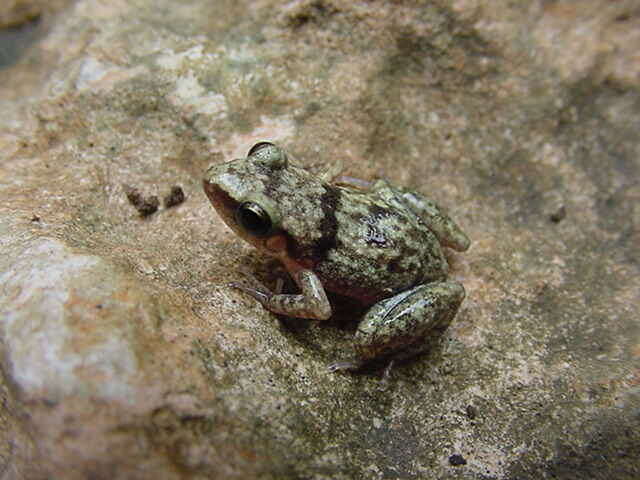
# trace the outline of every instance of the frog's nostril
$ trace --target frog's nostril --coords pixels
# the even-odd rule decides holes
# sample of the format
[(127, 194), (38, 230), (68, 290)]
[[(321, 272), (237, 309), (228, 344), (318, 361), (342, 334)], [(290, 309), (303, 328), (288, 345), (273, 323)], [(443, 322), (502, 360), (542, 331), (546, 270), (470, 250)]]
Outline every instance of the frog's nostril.
[(215, 164), (210, 166), (205, 172), (203, 178), (203, 182), (206, 184), (216, 184), (220, 183), (220, 166)]

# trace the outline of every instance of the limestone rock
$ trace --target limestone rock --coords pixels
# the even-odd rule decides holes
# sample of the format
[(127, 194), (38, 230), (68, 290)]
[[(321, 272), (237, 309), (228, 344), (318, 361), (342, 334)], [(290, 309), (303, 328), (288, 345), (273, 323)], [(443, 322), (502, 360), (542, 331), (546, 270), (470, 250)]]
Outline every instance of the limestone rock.
[[(300, 0), (290, 1), (125, 1), (77, 0), (51, 18), (41, 39), (17, 64), (0, 72), (0, 342), (1, 354), (0, 471), (6, 479), (83, 478), (438, 479), (640, 478), (640, 275), (638, 257), (640, 214), (640, 16), (635, 1), (533, 2), (469, 0), (422, 2)], [(452, 326), (428, 353), (394, 370), (389, 388), (383, 390), (378, 372), (340, 376), (327, 372), (327, 364), (348, 354), (356, 319), (348, 305), (329, 323), (277, 318), (226, 284), (248, 268), (269, 284), (279, 276), (277, 265), (241, 242), (216, 216), (200, 187), (206, 165), (243, 155), (254, 142), (267, 139), (283, 144), (299, 162), (319, 171), (343, 162), (345, 174), (369, 179), (378, 176), (418, 189), (443, 205), (470, 236), (473, 247), (464, 254), (449, 253), (452, 277), (465, 284), (468, 296)], [(183, 203), (142, 217), (126, 197), (132, 187), (144, 198), (165, 198), (177, 184), (186, 194)]]

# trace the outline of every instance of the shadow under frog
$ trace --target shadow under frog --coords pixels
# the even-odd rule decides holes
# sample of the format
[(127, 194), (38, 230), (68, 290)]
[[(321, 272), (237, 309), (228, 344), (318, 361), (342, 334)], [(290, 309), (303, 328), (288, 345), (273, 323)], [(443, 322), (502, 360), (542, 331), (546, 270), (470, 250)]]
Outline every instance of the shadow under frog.
[(332, 307), (326, 295), (327, 291), (355, 299), (369, 307), (358, 325), (354, 342), (355, 356), (330, 364), (330, 371), (356, 370), (371, 362), (383, 359), (393, 360), (415, 354), (427, 345), (426, 338), (446, 329), (456, 314), (466, 292), (459, 282), (447, 280), (448, 264), (443, 253), (443, 246), (464, 252), (470, 245), (469, 239), (438, 205), (416, 192), (393, 186), (384, 180), (369, 182), (348, 177), (324, 178), (290, 162), (284, 150), (269, 142), (260, 142), (252, 147), (246, 157), (211, 166), (205, 174), (203, 185), (209, 200), (228, 226), (243, 239), (282, 262), (300, 290), (301, 294), (282, 294), (280, 286), (275, 293), (262, 285), (251, 287), (236, 282), (230, 285), (249, 294), (270, 311), (292, 317), (325, 320), (332, 316)]

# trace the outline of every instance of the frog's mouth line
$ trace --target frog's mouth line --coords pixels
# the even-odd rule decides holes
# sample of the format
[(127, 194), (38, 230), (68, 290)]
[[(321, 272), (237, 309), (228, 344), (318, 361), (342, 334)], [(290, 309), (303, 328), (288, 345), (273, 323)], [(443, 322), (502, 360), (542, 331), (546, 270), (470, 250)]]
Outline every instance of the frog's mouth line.
[(210, 202), (214, 208), (223, 219), (226, 224), (235, 231), (237, 231), (237, 227), (235, 223), (234, 214), (236, 210), (239, 206), (239, 202), (235, 200), (225, 191), (216, 185), (205, 180), (203, 180), (203, 188)]
[[(258, 236), (250, 234), (243, 229), (237, 222), (236, 217), (236, 211), (242, 203), (235, 200), (223, 189), (214, 183), (209, 182), (205, 179), (203, 182), (203, 187), (206, 194), (215, 210), (222, 218), (225, 224), (241, 238), (261, 250), (266, 251), (275, 256), (279, 256), (279, 252), (285, 251), (286, 247), (279, 247), (276, 252), (268, 246), (271, 240), (278, 236), (283, 236), (282, 232), (278, 230), (267, 236)], [(287, 244), (286, 235), (285, 237), (285, 245)]]

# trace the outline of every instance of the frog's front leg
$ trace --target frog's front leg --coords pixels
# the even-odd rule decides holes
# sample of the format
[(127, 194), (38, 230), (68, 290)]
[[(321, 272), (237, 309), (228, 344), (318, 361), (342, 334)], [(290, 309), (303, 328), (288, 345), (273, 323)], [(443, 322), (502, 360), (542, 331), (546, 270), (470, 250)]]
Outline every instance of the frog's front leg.
[(379, 302), (372, 307), (359, 324), (355, 337), (356, 359), (338, 362), (329, 366), (330, 371), (345, 370), (356, 370), (373, 359), (388, 358), (392, 359), (405, 356), (408, 352), (417, 353), (428, 335), (437, 334), (446, 329), (456, 313), (466, 293), (462, 285), (454, 280), (420, 285)]
[(302, 291), (301, 294), (289, 294), (273, 293), (264, 287), (254, 288), (237, 283), (232, 283), (231, 286), (247, 293), (257, 300), (267, 309), (272, 312), (294, 317), (323, 320), (328, 319), (332, 313), (332, 309), (320, 280), (312, 271), (301, 269), (292, 276)]

